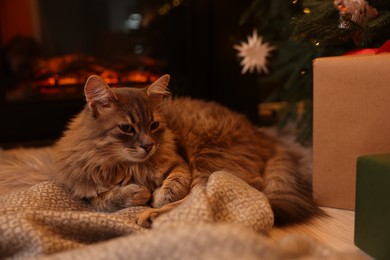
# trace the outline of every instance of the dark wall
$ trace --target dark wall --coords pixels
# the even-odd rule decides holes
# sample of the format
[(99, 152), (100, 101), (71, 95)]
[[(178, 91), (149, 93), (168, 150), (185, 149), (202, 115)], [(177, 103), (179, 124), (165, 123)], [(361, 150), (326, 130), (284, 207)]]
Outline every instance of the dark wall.
[(232, 46), (246, 39), (247, 35), (253, 31), (250, 25), (239, 25), (242, 13), (250, 6), (250, 0), (232, 1), (228, 2), (221, 0), (208, 1), (204, 0), (201, 1), (194, 1), (193, 5), (194, 15), (193, 20), (195, 40), (193, 48), (195, 54), (191, 73), (194, 92), (195, 96), (215, 100), (235, 110), (246, 114), (252, 121), (257, 122), (258, 118), (257, 107), (260, 95), (258, 87), (256, 83), (256, 75), (241, 75), (241, 69), (236, 51)]
[(41, 26), (43, 42), (43, 46), (47, 54), (55, 55), (79, 52), (84, 52), (90, 54), (94, 48), (97, 36), (102, 32), (108, 30), (109, 25), (107, 15), (107, 4), (106, 0), (71, 0), (63, 1), (39, 0), (39, 4), (41, 19)]

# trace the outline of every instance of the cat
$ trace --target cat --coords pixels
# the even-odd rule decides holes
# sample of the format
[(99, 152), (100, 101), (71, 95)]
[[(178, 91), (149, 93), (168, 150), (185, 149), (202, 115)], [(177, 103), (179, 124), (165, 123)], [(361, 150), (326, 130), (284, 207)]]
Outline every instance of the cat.
[(191, 190), (197, 187), (206, 185), (208, 178), (213, 172), (223, 170), (234, 174), (267, 196), (275, 216), (275, 225), (285, 225), (303, 221), (321, 212), (313, 200), (310, 175), (303, 173), (299, 164), (300, 157), (288, 149), (276, 139), (262, 132), (243, 115), (214, 102), (181, 97), (172, 98), (168, 89), (170, 75), (164, 75), (145, 88), (110, 88), (99, 76), (92, 76), (87, 80), (84, 90), (87, 103), (85, 107), (69, 124), (62, 137), (53, 147), (57, 175), (56, 179), (67, 187), (75, 197), (89, 201), (97, 210), (112, 211), (132, 206), (150, 205), (151, 209), (145, 211), (139, 216), (138, 225), (149, 226), (155, 218), (182, 203)]
[(68, 129), (55, 147), (55, 157), (58, 167), (58, 180), (70, 189), (74, 196), (88, 200), (99, 210), (108, 211), (113, 211), (131, 206), (144, 205), (151, 199), (151, 206), (157, 208), (184, 198), (189, 192), (191, 181), (191, 173), (187, 162), (178, 153), (173, 133), (167, 126), (163, 113), (163, 97), (168, 94), (165, 86), (168, 82), (168, 76), (163, 77), (146, 89), (115, 88), (111, 89), (99, 76), (90, 76), (85, 86), (86, 107), (70, 124)]

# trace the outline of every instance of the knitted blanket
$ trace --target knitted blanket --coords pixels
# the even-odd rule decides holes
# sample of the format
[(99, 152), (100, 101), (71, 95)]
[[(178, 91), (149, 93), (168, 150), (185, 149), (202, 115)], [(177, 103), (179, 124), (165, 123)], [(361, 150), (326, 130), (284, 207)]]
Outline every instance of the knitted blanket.
[(264, 194), (254, 189), (240, 179), (227, 172), (216, 172), (211, 175), (206, 187), (194, 189), (183, 204), (156, 219), (150, 230), (136, 225), (136, 216), (148, 207), (131, 207), (113, 213), (95, 212), (87, 202), (73, 198), (64, 187), (54, 182), (44, 182), (28, 189), (14, 192), (0, 197), (0, 259), (6, 259), (132, 259), (290, 259), (295, 258), (322, 259), (326, 258), (344, 259), (345, 255), (323, 247), (316, 242), (306, 237), (292, 235), (277, 241), (273, 241), (265, 235), (273, 227), (273, 214), (267, 199)]

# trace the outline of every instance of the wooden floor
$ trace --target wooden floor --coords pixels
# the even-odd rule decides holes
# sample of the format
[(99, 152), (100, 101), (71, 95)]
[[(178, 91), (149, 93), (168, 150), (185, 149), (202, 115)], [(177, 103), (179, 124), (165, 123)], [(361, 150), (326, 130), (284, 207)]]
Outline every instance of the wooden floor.
[(324, 210), (329, 216), (314, 219), (308, 223), (292, 226), (285, 228), (274, 228), (270, 233), (270, 238), (277, 239), (287, 234), (295, 233), (304, 234), (317, 240), (325, 246), (341, 251), (361, 250), (354, 245), (354, 211), (345, 210), (330, 208), (323, 208)]

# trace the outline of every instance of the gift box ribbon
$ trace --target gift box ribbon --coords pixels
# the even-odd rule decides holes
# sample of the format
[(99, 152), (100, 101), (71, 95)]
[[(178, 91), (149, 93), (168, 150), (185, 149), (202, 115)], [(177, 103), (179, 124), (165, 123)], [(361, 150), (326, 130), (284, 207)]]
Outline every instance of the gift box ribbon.
[(388, 40), (379, 48), (368, 48), (352, 50), (345, 53), (344, 55), (351, 55), (368, 54), (377, 54), (386, 52), (390, 52), (390, 40)]

